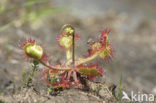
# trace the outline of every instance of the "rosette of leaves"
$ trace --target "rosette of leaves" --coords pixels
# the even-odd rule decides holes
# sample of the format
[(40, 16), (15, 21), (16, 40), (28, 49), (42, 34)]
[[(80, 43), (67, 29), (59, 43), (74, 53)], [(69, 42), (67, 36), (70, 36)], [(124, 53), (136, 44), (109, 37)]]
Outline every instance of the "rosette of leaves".
[(41, 46), (37, 45), (35, 41), (33, 40), (28, 40), (25, 44), (24, 42), (23, 49), (24, 51), (27, 56), (33, 59), (38, 60), (38, 62), (44, 65), (45, 67), (43, 70), (43, 76), (48, 85), (55, 89), (63, 88), (63, 89), (72, 87), (73, 86), (88, 86), (87, 81), (90, 80), (94, 80), (94, 78), (99, 76), (103, 76), (103, 71), (101, 67), (97, 64), (87, 65), (85, 64), (97, 58), (108, 59), (112, 58), (112, 51), (113, 53), (112, 47), (109, 42), (108, 33), (109, 35), (110, 30), (106, 29), (102, 31), (98, 39), (94, 42), (90, 44), (89, 48), (89, 52), (87, 56), (79, 58), (77, 57), (76, 59), (75, 54), (75, 44), (79, 37), (80, 36), (76, 35), (75, 30), (72, 25), (67, 24), (63, 26), (59, 35), (57, 39), (59, 45), (63, 48), (66, 53), (66, 59), (67, 57), (65, 64), (61, 64), (51, 65), (49, 64), (47, 59), (45, 59), (44, 52), (44, 51)]

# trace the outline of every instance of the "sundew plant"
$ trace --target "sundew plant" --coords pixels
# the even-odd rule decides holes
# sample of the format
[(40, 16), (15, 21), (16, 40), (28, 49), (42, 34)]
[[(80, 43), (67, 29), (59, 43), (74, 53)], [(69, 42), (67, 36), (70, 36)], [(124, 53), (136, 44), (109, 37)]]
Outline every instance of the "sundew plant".
[(66, 59), (65, 63), (52, 65), (48, 62), (48, 57), (47, 57), (45, 52), (42, 47), (38, 45), (36, 41), (31, 39), (25, 40), (25, 42), (21, 43), (20, 47), (24, 52), (27, 57), (32, 59), (34, 64), (34, 66), (33, 66), (35, 69), (33, 69), (31, 74), (30, 77), (27, 82), (32, 82), (32, 79), (34, 75), (34, 71), (35, 71), (37, 66), (40, 62), (45, 67), (42, 71), (43, 77), (46, 82), (48, 86), (52, 87), (54, 89), (62, 88), (64, 89), (72, 87), (79, 86), (83, 87), (88, 86), (89, 88), (88, 81), (93, 81), (96, 77), (100, 77), (104, 75), (102, 68), (97, 64), (87, 64), (91, 61), (97, 58), (101, 58), (102, 60), (107, 59), (111, 59), (113, 55), (112, 54), (113, 50), (111, 45), (109, 41), (108, 35), (110, 31), (109, 29), (102, 30), (101, 34), (100, 34), (98, 39), (90, 43), (90, 45), (88, 49), (88, 54), (84, 56), (80, 57), (75, 56), (75, 46), (77, 42), (79, 39), (79, 35), (75, 33), (75, 30), (72, 25), (68, 24), (67, 24), (62, 27), (62, 28), (60, 33), (57, 38), (58, 43), (61, 48), (63, 48), (66, 54)]

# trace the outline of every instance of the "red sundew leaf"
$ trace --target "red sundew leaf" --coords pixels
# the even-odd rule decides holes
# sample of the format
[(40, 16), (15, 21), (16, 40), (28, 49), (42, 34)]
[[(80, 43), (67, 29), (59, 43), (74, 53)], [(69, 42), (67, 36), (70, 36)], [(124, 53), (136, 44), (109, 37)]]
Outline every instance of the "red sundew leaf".
[(63, 71), (65, 72), (60, 73), (60, 78), (62, 81), (66, 79), (67, 75), (67, 71)]
[(100, 58), (107, 60), (108, 58), (108, 60), (112, 58), (113, 56), (113, 51), (114, 51), (111, 45), (109, 44), (107, 47), (102, 50), (101, 51), (99, 55)]
[(48, 81), (48, 77), (47, 73), (48, 69), (44, 69), (43, 68), (42, 73), (43, 78), (48, 85), (51, 84), (49, 80)]
[[(25, 52), (21, 53), (26, 55), (24, 56), (27, 57), (28, 60), (28, 57), (31, 58), (30, 55), (27, 54), (26, 49), (25, 51), (26, 46), (32, 45), (36, 45), (42, 48), (43, 49), (41, 45), (37, 45), (35, 40), (34, 40), (31, 38), (27, 39), (25, 37), (23, 41), (19, 43), (18, 47)], [(43, 51), (43, 53), (41, 57), (40, 56), (40, 60), (45, 61), (43, 62), (48, 62), (48, 58), (47, 54)]]
[(48, 57), (46, 53), (44, 52), (41, 58), (42, 61), (47, 62), (48, 62)]
[(103, 30), (102, 31), (100, 35), (100, 39), (101, 38), (105, 39), (106, 37), (106, 35), (107, 37), (110, 32), (110, 29), (107, 28)]
[(61, 81), (63, 82), (57, 83), (54, 85), (53, 84), (53, 89), (58, 89), (62, 88), (63, 89), (68, 88), (72, 85), (68, 84), (70, 83), (66, 81)]
[(28, 44), (36, 44), (36, 41), (31, 38), (28, 39), (24, 38), (24, 40), (20, 42), (18, 46), (20, 49), (24, 49), (24, 47)]
[(52, 85), (52, 82), (51, 84), (50, 80), (52, 77), (53, 76), (56, 74), (59, 74), (59, 71), (50, 69), (45, 68), (47, 69), (43, 69), (42, 72), (43, 79), (45, 80), (48, 85)]
[(105, 63), (108, 63), (112, 61), (112, 58), (114, 58), (114, 55), (113, 55), (115, 51), (114, 50), (111, 45), (112, 44), (109, 44), (110, 48), (110, 52), (109, 55), (108, 55), (104, 58), (101, 57), (99, 58), (104, 59)]
[(27, 57), (37, 59), (41, 59), (43, 55), (43, 50), (41, 46), (36, 44), (36, 41), (31, 39), (30, 37), (29, 39), (25, 39), (22, 43), (19, 44), (20, 47), (24, 52)]
[[(29, 56), (30, 59), (30, 56), (26, 53), (25, 48), (26, 46), (31, 45), (37, 45), (35, 40), (34, 40), (31, 38), (28, 39), (24, 38), (24, 40), (19, 42), (18, 47), (25, 52), (22, 53), (23, 56), (25, 54), (24, 58), (25, 57), (27, 60)], [(48, 62), (48, 58), (45, 52), (43, 50), (43, 53), (40, 59), (45, 62)], [(39, 44), (38, 46), (40, 46), (42, 48)]]
[(110, 29), (106, 28), (108, 29), (103, 30), (100, 35), (100, 40), (98, 41), (102, 44), (100, 45), (107, 47), (105, 46), (109, 45), (108, 33), (109, 34), (110, 33)]
[(79, 72), (81, 74), (89, 76), (94, 76), (103, 75), (103, 72), (101, 68), (97, 65), (93, 65), (85, 66), (81, 65), (76, 68), (78, 68), (77, 72)]
[(88, 57), (89, 57), (97, 53), (100, 53), (99, 56), (100, 57), (103, 59), (107, 58), (110, 57), (108, 58), (112, 57), (112, 54), (113, 50), (110, 44), (109, 45), (108, 35), (110, 31), (109, 29), (106, 29), (102, 31), (99, 37), (100, 37), (99, 40), (98, 40), (95, 42), (90, 43), (90, 45), (88, 51), (88, 55), (85, 56)]
[(58, 43), (59, 46), (64, 49), (64, 45), (63, 47), (60, 43), (60, 38), (62, 37), (61, 33), (60, 35), (58, 35), (56, 39)]
[(66, 48), (67, 49), (71, 47), (72, 43), (72, 36), (71, 35), (67, 36), (69, 35), (58, 35), (57, 40), (58, 43), (61, 48)]
[[(59, 46), (64, 49), (66, 48), (70, 48), (72, 44), (72, 35), (66, 35), (69, 33), (65, 33), (63, 34), (59, 34), (56, 39), (58, 43)], [(75, 35), (76, 40), (79, 40), (80, 38), (78, 34)], [(63, 42), (60, 40), (65, 39), (67, 39), (65, 40), (70, 42)], [(66, 44), (67, 43), (69, 44)]]
[[(88, 54), (87, 55), (85, 55), (85, 57), (89, 57), (95, 54), (100, 52), (101, 51), (105, 48), (105, 45), (101, 45), (101, 43), (100, 42), (94, 42), (94, 43), (90, 44), (90, 46), (88, 50)], [(99, 46), (95, 46), (96, 44), (99, 44)], [(95, 47), (94, 46), (95, 46)]]

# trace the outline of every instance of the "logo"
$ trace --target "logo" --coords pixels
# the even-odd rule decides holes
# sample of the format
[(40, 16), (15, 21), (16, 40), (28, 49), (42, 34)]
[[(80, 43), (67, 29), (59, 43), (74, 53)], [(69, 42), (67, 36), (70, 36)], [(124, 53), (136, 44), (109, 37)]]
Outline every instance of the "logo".
[[(139, 92), (138, 93), (135, 93), (133, 91), (131, 91), (131, 94), (129, 98), (128, 94), (125, 91), (122, 92), (123, 95), (122, 100), (134, 101), (133, 102), (143, 102), (143, 101), (146, 101), (146, 102), (154, 102), (154, 95), (153, 94), (143, 94)], [(131, 97), (131, 98), (130, 98)]]
[(127, 94), (127, 93), (123, 91), (122, 93), (123, 95), (122, 100), (125, 99), (129, 100), (130, 102), (130, 99)]

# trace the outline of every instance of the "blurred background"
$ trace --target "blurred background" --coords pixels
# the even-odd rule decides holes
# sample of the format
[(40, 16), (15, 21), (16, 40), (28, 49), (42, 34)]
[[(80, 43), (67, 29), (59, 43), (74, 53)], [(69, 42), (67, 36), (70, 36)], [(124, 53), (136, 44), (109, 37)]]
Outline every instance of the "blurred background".
[(101, 30), (107, 27), (111, 29), (110, 37), (109, 37), (115, 51), (114, 56), (110, 62), (106, 62), (96, 58), (95, 62), (100, 64), (103, 68), (106, 73), (105, 78), (102, 79), (101, 82), (105, 82), (119, 86), (121, 74), (123, 79), (122, 82), (125, 91), (133, 91), (137, 93), (140, 91), (146, 93), (152, 93), (156, 94), (156, 27), (156, 0), (0, 0), (0, 93), (6, 92), (10, 89), (14, 82), (20, 83), (22, 75), (22, 71), (29, 71), (31, 65), (24, 59), (19, 50), (17, 46), (18, 42), (24, 37), (31, 37), (37, 40), (45, 49), (50, 59), (50, 62), (57, 63), (58, 61), (62, 62), (65, 60), (62, 49), (58, 47), (56, 39), (61, 27), (65, 24), (71, 24), (76, 28), (76, 32), (80, 34), (81, 40), (78, 44), (76, 52), (78, 56), (82, 56), (82, 54), (86, 54), (88, 45), (86, 41), (96, 39), (99, 34)]

